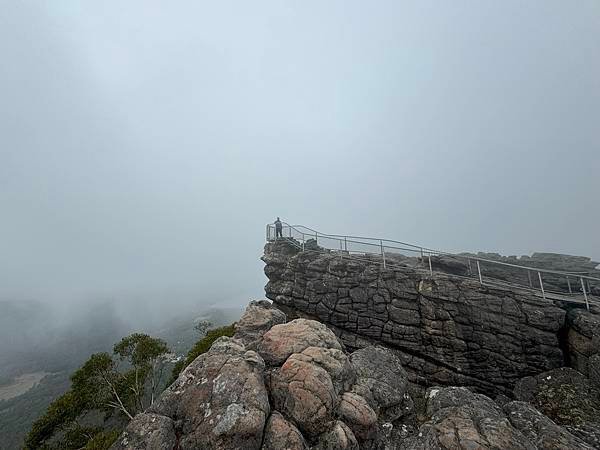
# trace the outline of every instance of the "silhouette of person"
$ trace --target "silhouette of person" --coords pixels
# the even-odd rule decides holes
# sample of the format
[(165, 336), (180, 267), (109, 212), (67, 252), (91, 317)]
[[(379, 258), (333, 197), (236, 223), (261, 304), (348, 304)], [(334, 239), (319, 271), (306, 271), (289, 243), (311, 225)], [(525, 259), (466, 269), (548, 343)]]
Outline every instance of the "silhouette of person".
[(275, 226), (276, 234), (276, 239), (279, 237), (283, 237), (282, 232), (282, 222), (281, 222), (279, 217), (276, 218), (278, 219), (274, 222)]

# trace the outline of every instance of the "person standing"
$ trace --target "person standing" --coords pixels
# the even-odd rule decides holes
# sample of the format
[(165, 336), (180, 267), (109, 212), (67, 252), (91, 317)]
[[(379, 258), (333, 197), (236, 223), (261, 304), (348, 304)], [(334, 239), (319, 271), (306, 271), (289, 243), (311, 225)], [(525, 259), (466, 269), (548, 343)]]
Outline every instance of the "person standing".
[(275, 222), (274, 221), (276, 233), (276, 239), (280, 237), (283, 237), (282, 232), (282, 222), (281, 222), (279, 217), (278, 216)]

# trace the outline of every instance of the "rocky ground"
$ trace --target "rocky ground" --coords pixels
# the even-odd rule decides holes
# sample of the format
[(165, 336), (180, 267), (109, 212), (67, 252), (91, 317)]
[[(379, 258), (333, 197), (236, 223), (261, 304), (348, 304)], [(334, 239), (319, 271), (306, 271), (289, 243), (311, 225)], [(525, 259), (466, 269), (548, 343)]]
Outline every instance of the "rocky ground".
[(198, 357), (161, 396), (156, 404), (145, 413), (137, 415), (114, 445), (113, 449), (311, 449), (317, 450), (372, 449), (385, 450), (436, 449), (597, 449), (600, 437), (600, 398), (597, 392), (599, 357), (590, 355), (587, 360), (588, 376), (571, 369), (556, 369), (518, 381), (514, 392), (494, 399), (462, 387), (433, 386), (425, 390), (412, 384), (395, 350), (379, 346), (369, 346), (349, 353), (333, 332), (320, 322), (306, 319), (287, 320), (285, 314), (267, 301), (251, 302), (237, 326), (235, 337), (218, 339), (208, 352)]

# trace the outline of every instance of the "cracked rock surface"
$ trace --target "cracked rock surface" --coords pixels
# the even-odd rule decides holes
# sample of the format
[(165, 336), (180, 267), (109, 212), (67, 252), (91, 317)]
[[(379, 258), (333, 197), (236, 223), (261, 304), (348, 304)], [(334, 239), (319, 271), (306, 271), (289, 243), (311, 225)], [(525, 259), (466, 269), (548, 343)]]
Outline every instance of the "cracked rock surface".
[(511, 392), (515, 382), (523, 376), (534, 375), (564, 365), (564, 356), (559, 344), (558, 333), (565, 323), (565, 311), (549, 302), (526, 292), (482, 286), (474, 281), (437, 273), (433, 277), (408, 265), (402, 270), (384, 269), (381, 265), (363, 262), (349, 256), (341, 258), (336, 254), (294, 250), (284, 240), (266, 244), (263, 260), (266, 264), (265, 271), (269, 281), (265, 289), (268, 298), (289, 315), (314, 318), (326, 324), (335, 332), (346, 347), (356, 349), (373, 344), (384, 345), (393, 349), (414, 383), (473, 386), (479, 390), (493, 395)]

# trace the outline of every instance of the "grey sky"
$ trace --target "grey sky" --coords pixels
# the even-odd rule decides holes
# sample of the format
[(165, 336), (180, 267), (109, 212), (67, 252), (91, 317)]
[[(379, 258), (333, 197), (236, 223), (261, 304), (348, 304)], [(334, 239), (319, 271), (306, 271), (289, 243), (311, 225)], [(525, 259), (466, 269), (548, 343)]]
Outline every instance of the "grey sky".
[(565, 1), (274, 1), (270, 2), (36, 1), (0, 0), (0, 248), (0, 297), (83, 300), (96, 297), (186, 299), (244, 302), (263, 295), (262, 250), (265, 223), (279, 217), (333, 233), (352, 233), (394, 238), (448, 250), (486, 250), (514, 254), (555, 251), (600, 257), (600, 4), (597, 0)]

